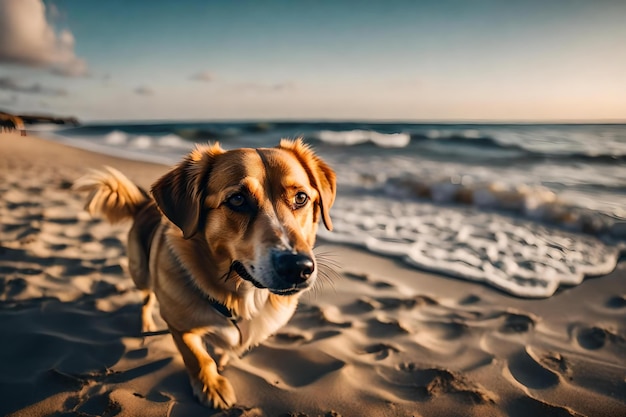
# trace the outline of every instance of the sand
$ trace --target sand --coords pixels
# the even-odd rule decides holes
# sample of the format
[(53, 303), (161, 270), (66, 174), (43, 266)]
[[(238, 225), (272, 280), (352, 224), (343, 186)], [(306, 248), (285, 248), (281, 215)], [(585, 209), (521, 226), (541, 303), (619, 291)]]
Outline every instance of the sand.
[(623, 261), (607, 276), (588, 279), (576, 287), (562, 289), (546, 300), (518, 299), (488, 286), (410, 269), (394, 259), (376, 256), (349, 246), (320, 241), (316, 252), (337, 271), (320, 287), (304, 296), (295, 316), (279, 333), (241, 358), (232, 361), (224, 372), (237, 390), (237, 407), (224, 413), (208, 409), (194, 401), (181, 359), (167, 331), (140, 335), (140, 296), (126, 272), (125, 235), (129, 225), (111, 226), (99, 219), (92, 219), (82, 211), (85, 196), (70, 190), (71, 183), (89, 168), (107, 165), (117, 168), (145, 187), (165, 171), (166, 167), (103, 156), (32, 137), (0, 134), (0, 389), (0, 415), (23, 416), (210, 416), (617, 416), (626, 415), (626, 266)]

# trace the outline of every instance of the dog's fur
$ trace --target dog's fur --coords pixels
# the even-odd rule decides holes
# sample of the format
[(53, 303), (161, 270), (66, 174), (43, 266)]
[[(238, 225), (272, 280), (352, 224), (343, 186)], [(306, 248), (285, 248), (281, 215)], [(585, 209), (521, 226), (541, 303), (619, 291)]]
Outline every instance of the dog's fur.
[(91, 191), (86, 207), (91, 214), (102, 214), (111, 222), (134, 219), (128, 238), (129, 269), (135, 283), (145, 296), (142, 314), (143, 331), (156, 331), (152, 313), (156, 295), (162, 317), (167, 324), (188, 371), (194, 394), (204, 404), (217, 408), (228, 408), (237, 401), (231, 383), (218, 373), (218, 364), (231, 353), (239, 354), (264, 340), (287, 322), (294, 313), (300, 294), (315, 282), (319, 269), (312, 250), (320, 218), (328, 229), (332, 229), (329, 211), (335, 199), (336, 183), (334, 171), (299, 140), (282, 140), (276, 148), (224, 150), (218, 144), (196, 148), (179, 164), (153, 184), (151, 196), (113, 168), (107, 168), (107, 172), (95, 171), (75, 182), (75, 189)]

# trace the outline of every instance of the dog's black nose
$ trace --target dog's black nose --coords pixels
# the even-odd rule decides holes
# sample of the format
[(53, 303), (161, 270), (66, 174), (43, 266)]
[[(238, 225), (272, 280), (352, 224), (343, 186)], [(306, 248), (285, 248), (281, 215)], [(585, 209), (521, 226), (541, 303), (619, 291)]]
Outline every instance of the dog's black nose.
[(274, 268), (278, 275), (279, 275), (291, 283), (298, 284), (303, 282), (310, 278), (314, 271), (314, 261), (308, 256), (300, 253), (282, 252), (276, 252), (272, 254), (272, 260)]

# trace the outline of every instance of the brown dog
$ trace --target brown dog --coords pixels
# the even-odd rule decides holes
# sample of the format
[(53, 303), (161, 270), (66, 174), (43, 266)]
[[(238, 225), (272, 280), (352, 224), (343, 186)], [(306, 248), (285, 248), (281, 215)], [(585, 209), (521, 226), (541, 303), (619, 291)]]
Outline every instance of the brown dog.
[(217, 144), (196, 149), (152, 186), (152, 197), (111, 167), (105, 172), (95, 172), (78, 180), (75, 189), (92, 191), (86, 207), (91, 214), (101, 213), (112, 223), (132, 217), (134, 221), (128, 237), (129, 270), (135, 283), (144, 294), (142, 320), (144, 332), (156, 330), (151, 311), (157, 297), (161, 315), (167, 324), (188, 371), (194, 394), (202, 403), (217, 408), (227, 408), (235, 404), (235, 393), (230, 383), (218, 373), (215, 355), (239, 354), (264, 340), (287, 322), (294, 313), (299, 296), (315, 282), (319, 268), (312, 250), (319, 220), (330, 230), (332, 226), (329, 211), (335, 199), (336, 183), (334, 172), (301, 141), (282, 140), (277, 148), (224, 150)]

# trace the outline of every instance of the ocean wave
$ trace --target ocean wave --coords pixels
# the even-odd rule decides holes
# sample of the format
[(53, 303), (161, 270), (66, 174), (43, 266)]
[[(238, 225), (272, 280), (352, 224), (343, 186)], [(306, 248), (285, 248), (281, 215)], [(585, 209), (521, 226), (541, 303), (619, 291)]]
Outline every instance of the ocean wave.
[[(370, 144), (385, 148), (404, 148), (410, 145), (421, 147), (429, 144), (438, 145), (438, 153), (445, 154), (454, 150), (459, 147), (469, 147), (474, 148), (478, 151), (487, 149), (496, 151), (500, 150), (507, 152), (503, 157), (524, 161), (538, 161), (547, 160), (567, 162), (577, 162), (607, 164), (620, 164), (626, 162), (626, 154), (617, 151), (606, 153), (594, 151), (574, 152), (563, 150), (558, 152), (553, 149), (542, 150), (526, 146), (523, 142), (515, 143), (501, 139), (497, 135), (491, 136), (482, 134), (479, 130), (471, 129), (453, 131), (432, 129), (425, 131), (412, 132), (384, 133), (372, 130), (355, 129), (347, 131), (322, 130), (309, 135), (311, 139), (318, 140), (328, 145), (349, 147)], [(437, 152), (436, 148), (429, 147), (428, 152)]]
[(497, 148), (527, 150), (522, 147), (514, 144), (509, 144), (503, 143), (492, 137), (488, 136), (482, 136), (479, 131), (473, 130), (469, 130), (461, 132), (450, 132), (446, 133), (438, 130), (430, 130), (432, 131), (414, 133), (410, 134), (411, 140), (418, 141), (431, 141), (444, 144), (457, 145), (470, 145), (480, 147), (490, 147)]
[[(626, 163), (626, 147), (621, 126), (615, 127), (589, 126), (577, 127), (567, 126), (563, 127), (472, 125), (437, 125), (329, 122), (226, 122), (204, 123), (183, 122), (177, 123), (110, 125), (89, 125), (61, 130), (62, 134), (103, 136), (144, 135), (156, 138), (173, 134), (188, 142), (199, 142), (219, 140), (225, 142), (236, 140), (238, 145), (250, 142), (256, 145), (271, 146), (281, 137), (303, 136), (309, 140), (336, 147), (373, 147), (399, 149), (411, 148), (412, 152), (434, 155), (438, 158), (465, 156), (474, 161), (478, 159), (495, 163), (525, 162), (536, 163), (551, 161), (564, 164), (577, 163), (616, 165)], [(119, 138), (119, 144), (125, 143)]]
[(543, 154), (552, 159), (565, 159), (593, 163), (599, 163), (610, 164), (617, 163), (621, 164), (626, 162), (626, 154), (612, 153), (574, 153), (570, 154)]
[(519, 158), (530, 161), (535, 160), (543, 160), (547, 159), (557, 161), (563, 161), (610, 164), (626, 162), (626, 155), (618, 152), (608, 153), (595, 152), (591, 151), (585, 152), (572, 152), (548, 150), (543, 151), (531, 148), (526, 146), (522, 143), (512, 143), (506, 142), (495, 137), (481, 135), (479, 131), (472, 130), (460, 132), (443, 132), (436, 130), (434, 131), (420, 132), (411, 134), (411, 140), (415, 143), (425, 142), (438, 144), (446, 146), (469, 146), (477, 148), (510, 151), (516, 151)]
[(395, 133), (387, 134), (369, 130), (359, 130), (341, 131), (321, 130), (311, 136), (327, 144), (338, 146), (351, 146), (371, 143), (379, 147), (388, 148), (403, 148), (407, 146), (411, 139), (410, 135), (403, 133)]
[(388, 178), (382, 186), (386, 194), (394, 196), (425, 199), (436, 203), (468, 205), (481, 209), (504, 211), (531, 220), (553, 225), (570, 231), (581, 232), (588, 234), (626, 240), (626, 234), (623, 221), (605, 213), (574, 205), (546, 187), (521, 184), (513, 186), (497, 182), (475, 184), (471, 182), (464, 182), (462, 178), (450, 178), (443, 180), (426, 180), (405, 176)]

